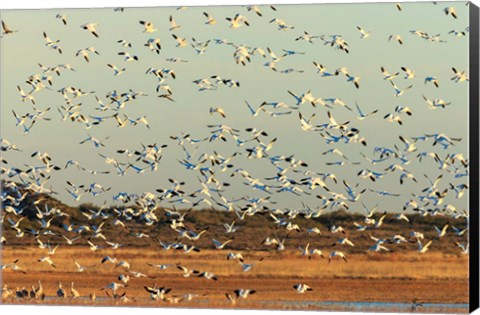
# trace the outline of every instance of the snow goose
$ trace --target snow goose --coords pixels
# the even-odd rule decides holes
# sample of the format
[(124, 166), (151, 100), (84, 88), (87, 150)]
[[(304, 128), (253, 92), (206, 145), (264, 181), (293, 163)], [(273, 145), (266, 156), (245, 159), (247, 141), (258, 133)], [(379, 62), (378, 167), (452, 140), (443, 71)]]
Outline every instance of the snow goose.
[(331, 260), (335, 257), (339, 257), (342, 258), (346, 263), (347, 261), (347, 259), (344, 253), (340, 251), (332, 251), (329, 255), (329, 256), (328, 260), (330, 264)]
[(406, 67), (402, 66), (401, 69), (405, 72), (405, 76), (404, 79), (413, 79), (415, 76), (415, 71), (412, 70)]
[(456, 69), (457, 68), (452, 67), (452, 69), (455, 75), (450, 79), (453, 81), (457, 83), (466, 81), (470, 81), (469, 80), (468, 76), (467, 76), (465, 71), (461, 71), (461, 72)]
[(302, 112), (298, 112), (301, 125), (301, 129), (304, 131), (307, 131), (312, 130), (313, 126), (314, 127), (311, 122), (314, 117), (317, 114), (313, 113), (308, 120), (305, 119), (301, 113)]
[[(150, 277), (147, 275), (143, 273), (135, 271), (129, 271), (131, 270), (127, 271), (135, 278), (153, 278), (155, 277)], [(124, 283), (129, 282), (127, 281), (131, 278), (128, 276), (121, 275), (119, 276), (119, 280), (122, 278)], [(122, 276), (121, 278), (120, 276)]]
[(176, 48), (177, 47), (185, 47), (189, 45), (189, 43), (186, 38), (182, 38), (177, 36), (176, 34), (172, 34), (172, 36), (177, 42)]
[(393, 74), (390, 74), (382, 65), (381, 70), (381, 71), (384, 77), (384, 80), (392, 80), (398, 76), (399, 74), (399, 72), (397, 72)]
[(377, 241), (377, 243), (369, 248), (368, 250), (375, 251), (375, 252), (379, 252), (383, 250), (384, 251), (390, 251), (390, 250), (381, 244), (384, 242)]
[(352, 247), (354, 247), (355, 246), (353, 242), (351, 241), (346, 237), (344, 238), (342, 238), (338, 240), (330, 246), (332, 246), (333, 247), (337, 245), (337, 244), (342, 245), (348, 245)]
[(214, 19), (211, 15), (206, 12), (203, 12), (203, 14), (207, 19), (208, 20), (204, 23), (208, 25), (213, 25), (217, 23), (216, 19)]
[[(56, 246), (52, 248), (48, 242), (47, 247), (48, 251), (48, 255), (54, 255), (59, 246), (60, 245), (56, 245)], [(42, 229), (46, 229), (48, 228), (44, 228)]]
[(364, 39), (368, 38), (371, 34), (371, 32), (369, 31), (365, 31), (362, 27), (358, 26), (357, 27), (357, 28), (361, 35), (361, 39)]
[(409, 242), (406, 238), (400, 235), (394, 235), (391, 239), (391, 241), (395, 244), (399, 244)]
[(124, 47), (127, 47), (132, 48), (132, 44), (126, 40), (122, 39), (118, 40), (117, 43), (118, 43)]
[(115, 268), (121, 267), (128, 271), (129, 269), (130, 271), (130, 263), (126, 262), (128, 261), (123, 260), (119, 261), (116, 265)]
[(142, 20), (138, 22), (145, 27), (144, 28), (143, 32), (146, 33), (151, 33), (156, 32), (159, 30), (155, 28), (154, 27), (153, 23), (146, 21), (142, 21)]
[(269, 21), (271, 22), (268, 23), (275, 23), (277, 25), (278, 29), (279, 30), (283, 31), (291, 29), (294, 29), (295, 27), (291, 25), (287, 25), (285, 21), (283, 19), (275, 18)]
[(61, 55), (62, 53), (62, 49), (60, 45), (59, 44), (60, 40), (53, 41), (46, 33), (47, 32), (43, 32), (43, 36), (46, 42), (46, 46), (54, 50), (57, 50)]
[(197, 277), (202, 277), (208, 280), (212, 280), (217, 281), (218, 279), (216, 275), (210, 272), (204, 271), (206, 272), (202, 272), (197, 275)]
[(90, 247), (89, 247), (91, 251), (93, 251), (94, 252), (99, 250), (100, 248), (100, 246), (92, 243), (92, 242), (88, 240), (87, 242)]
[(395, 112), (399, 114), (405, 113), (409, 116), (412, 116), (412, 112), (410, 108), (408, 107), (406, 107), (399, 105), (395, 107)]
[(439, 81), (436, 77), (428, 76), (424, 79), (424, 84), (431, 83), (433, 83), (438, 89), (439, 85)]
[(156, 264), (148, 263), (147, 261), (147, 265), (149, 265), (149, 266), (157, 268), (162, 271), (167, 269), (168, 268), (172, 266), (172, 264)]
[(429, 37), (430, 36), (426, 33), (420, 30), (410, 30), (410, 33), (413, 35), (415, 35), (419, 37), (424, 39), (428, 39)]
[(335, 234), (339, 232), (340, 232), (344, 234), (345, 234), (345, 231), (343, 227), (342, 226), (338, 226), (332, 225), (330, 229), (330, 232)]
[(469, 228), (468, 227), (464, 229), (459, 229), (454, 226), (452, 226), (452, 230), (453, 229), (456, 236), (461, 236), (465, 234), (465, 232), (467, 232)]
[(447, 230), (449, 226), (449, 224), (445, 224), (442, 229), (438, 228), (435, 224), (434, 226), (435, 230), (437, 234), (436, 238), (437, 237), (439, 239), (444, 236), (446, 235)]
[(322, 64), (318, 64), (318, 63), (314, 61), (313, 63), (316, 69), (317, 69), (317, 73), (321, 75), (322, 77), (326, 77), (338, 75), (336, 73), (332, 73), (327, 71), (326, 69)]
[(384, 212), (382, 216), (375, 222), (374, 227), (375, 228), (380, 228), (378, 227), (382, 226), (383, 222), (386, 217), (386, 212)]
[[(277, 246), (277, 250), (280, 251), (286, 250), (285, 249), (285, 242), (289, 236), (289, 233), (287, 233), (287, 234), (281, 241), (278, 237), (274, 236), (276, 237), (272, 240), (269, 241), (271, 241), (270, 243)], [(265, 245), (269, 244), (268, 243), (268, 237), (265, 241)]]
[(123, 287), (123, 288), (127, 286), (127, 285), (122, 284), (114, 282), (112, 282), (103, 287), (98, 290), (112, 290), (113, 294), (114, 293), (119, 289)]
[(413, 87), (413, 85), (410, 85), (403, 89), (401, 89), (395, 85), (396, 84), (392, 81), (390, 81), (390, 82), (393, 87), (395, 91), (394, 95), (397, 97), (401, 96), (402, 95), (409, 89)]
[(93, 268), (98, 265), (96, 264), (88, 266), (84, 266), (80, 265), (76, 259), (72, 256), (72, 258), (77, 268), (77, 272), (83, 272), (87, 270), (88, 269)]
[(236, 253), (230, 252), (227, 256), (226, 260), (231, 260), (243, 263), (244, 259), (242, 254), (240, 253)]
[(397, 34), (395, 35), (390, 35), (388, 39), (389, 43), (392, 40), (394, 40), (398, 42), (399, 44), (403, 45), (403, 40), (401, 36)]
[(308, 33), (309, 32), (304, 31), (304, 34), (296, 38), (295, 37), (295, 41), (303, 40), (306, 41), (311, 42), (309, 43), (314, 44), (313, 40), (319, 38), (321, 38), (321, 36), (313, 36)]
[(461, 37), (466, 36), (466, 32), (468, 31), (460, 31), (456, 30), (452, 30), (447, 34), (453, 34), (454, 36)]
[(461, 248), (461, 254), (466, 255), (469, 253), (469, 244), (467, 243), (468, 244), (463, 244), (456, 242), (455, 243), (456, 245)]
[(67, 16), (64, 14), (58, 13), (56, 16), (56, 18), (61, 20), (64, 25), (67, 25)]
[(360, 77), (358, 77), (347, 75), (347, 82), (352, 82), (355, 86), (358, 90), (359, 88)]
[(241, 261), (240, 258), (238, 262), (242, 267), (243, 271), (246, 272), (250, 271), (255, 265), (263, 261), (264, 257), (261, 257), (256, 263), (246, 264), (248, 263), (243, 263), (243, 257)]
[(226, 20), (230, 22), (230, 28), (231, 28), (235, 29), (240, 27), (244, 24), (247, 26), (251, 26), (245, 16), (238, 14), (236, 14), (233, 18), (227, 17)]
[(38, 262), (45, 262), (52, 266), (54, 268), (56, 268), (56, 266), (49, 256), (44, 256), (46, 257), (43, 257), (39, 259), (38, 258)]
[(210, 107), (209, 111), (210, 115), (213, 115), (214, 113), (218, 113), (221, 117), (226, 118), (226, 116), (225, 112), (222, 108), (218, 107)]
[(114, 76), (118, 76), (122, 74), (126, 69), (127, 68), (118, 69), (115, 65), (111, 64), (108, 64), (106, 65), (114, 71)]
[(35, 106), (35, 99), (32, 94), (32, 92), (26, 93), (21, 87), (17, 85), (17, 88), (20, 94), (22, 102), (26, 101), (24, 100), (28, 100), (31, 101)]
[(238, 228), (234, 226), (235, 224), (235, 219), (231, 224), (225, 223), (224, 222), (225, 231), (226, 229), (225, 233), (227, 234), (236, 232)]
[(301, 283), (293, 286), (293, 288), (298, 292), (296, 293), (302, 294), (308, 291), (313, 291), (313, 289), (309, 286), (307, 284), (303, 284)]
[(394, 218), (399, 221), (403, 220), (407, 222), (410, 222), (409, 218), (404, 214), (402, 213), (395, 215)]
[(98, 38), (99, 36), (97, 32), (95, 27), (98, 26), (98, 23), (86, 23), (82, 25), (81, 24), (81, 28), (88, 31), (93, 35)]
[(84, 58), (86, 62), (88, 62), (90, 61), (89, 57), (89, 53), (91, 52), (97, 54), (95, 55), (99, 55), (99, 52), (93, 47), (87, 47), (89, 48), (82, 49), (77, 51), (76, 53), (76, 57), (80, 56), (80, 55)]
[(199, 274), (200, 272), (196, 270), (192, 269), (189, 269), (185, 267), (178, 264), (176, 265), (177, 269), (181, 270), (183, 273), (183, 277), (189, 277), (193, 274)]
[(166, 61), (176, 63), (187, 63), (188, 61), (189, 60), (178, 58), (167, 58)]
[[(150, 51), (155, 52), (158, 54), (160, 53), (161, 47), (161, 43), (159, 38), (149, 38), (145, 44), (143, 45), (150, 49)], [(159, 73), (160, 76), (163, 74)]]
[(369, 228), (368, 226), (360, 225), (359, 223), (355, 222), (354, 223), (355, 227), (356, 225), (357, 231), (364, 231), (368, 229)]
[(237, 289), (233, 291), (235, 292), (236, 298), (240, 298), (245, 299), (249, 296), (256, 293), (256, 290), (246, 289)]
[(308, 234), (316, 234), (321, 235), (321, 230), (317, 227), (311, 227), (313, 228), (308, 228), (307, 231)]
[[(140, 59), (135, 55), (130, 55), (130, 53), (126, 52), (118, 52), (118, 55), (124, 56), (124, 61), (129, 62), (133, 61), (137, 61)], [(123, 71), (125, 71), (125, 69), (120, 70)]]
[(220, 242), (215, 239), (212, 239), (213, 244), (214, 242), (215, 248), (219, 250), (224, 249), (225, 246), (232, 241), (233, 241), (233, 237), (232, 239), (228, 240), (223, 243)]
[(418, 239), (417, 238), (418, 252), (422, 254), (428, 251), (430, 244), (431, 246), (432, 241), (433, 240), (431, 240), (425, 244), (422, 244), (420, 240)]
[(144, 288), (149, 294), (150, 292), (150, 298), (153, 300), (163, 300), (165, 299), (165, 295), (169, 293), (172, 289), (170, 288), (162, 287), (158, 288), (156, 284), (152, 287), (146, 286), (144, 286)]
[(244, 99), (245, 104), (246, 104), (251, 116), (254, 117), (255, 117), (260, 113), (258, 112), (262, 111), (262, 106), (259, 106), (256, 110), (245, 100)]
[(260, 10), (259, 6), (255, 5), (249, 5), (245, 8), (247, 8), (247, 11), (252, 11), (258, 15), (260, 17), (262, 17), (263, 16)]
[[(330, 103), (332, 105), (338, 105), (346, 108), (350, 111), (352, 111), (352, 109), (340, 98), (325, 98), (325, 101)], [(331, 122), (333, 126), (341, 126), (337, 124), (336, 124), (332, 118), (332, 116), (330, 112), (327, 112), (328, 115)], [(342, 124), (345, 125), (346, 125), (346, 123)]]
[(323, 254), (322, 250), (314, 248), (313, 248), (310, 250), (309, 257), (307, 258), (311, 259), (315, 255), (322, 257), (320, 258), (325, 258)]
[(181, 28), (181, 25), (178, 25), (173, 18), (173, 17), (171, 14), (169, 17), (170, 26), (169, 31), (173, 31), (177, 29)]
[(369, 113), (364, 113), (362, 110), (359, 106), (357, 102), (356, 103), (356, 108), (359, 114), (360, 115), (356, 118), (359, 120), (362, 120), (378, 112), (378, 109), (375, 110)]
[(450, 15), (456, 19), (457, 19), (457, 15), (456, 10), (454, 7), (447, 7), (443, 10), (446, 16)]

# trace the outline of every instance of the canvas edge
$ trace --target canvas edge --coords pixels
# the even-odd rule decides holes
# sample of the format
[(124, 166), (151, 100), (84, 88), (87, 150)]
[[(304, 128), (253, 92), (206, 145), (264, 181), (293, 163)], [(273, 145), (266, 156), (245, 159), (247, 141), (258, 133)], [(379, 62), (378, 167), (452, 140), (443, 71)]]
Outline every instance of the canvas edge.
[[(479, 70), (479, 43), (480, 39), (479, 18), (479, 7), (469, 0), (469, 25), (470, 29), (469, 44), (469, 149), (470, 169), (469, 184), (471, 192), (469, 195), (469, 213), (470, 217), (469, 228), (469, 312), (472, 313), (479, 308), (480, 280), (480, 265), (479, 261), (480, 249), (480, 235), (479, 231), (480, 223), (480, 207), (479, 198), (480, 194), (479, 177), (480, 173), (479, 164), (479, 151), (480, 131), (479, 127), (480, 115), (480, 100), (479, 91), (480, 87)], [(15, 9), (0, 9), (0, 20), (2, 20), (2, 15), (3, 11), (17, 10), (22, 10), (22, 8)], [(300, 3), (286, 3), (281, 5), (292, 5), (313, 4), (306, 2)], [(0, 83), (0, 118), (2, 115), (1, 95), (3, 95)], [(346, 1), (338, 3), (312, 3), (315, 4), (350, 4)], [(2, 262), (2, 244), (0, 244), (0, 265)], [(0, 43), (0, 70), (2, 65), (1, 46), (1, 40)], [(2, 272), (0, 272), (0, 287), (3, 286)], [(43, 8), (43, 10), (59, 9), (55, 7)], [(0, 120), (0, 139), (3, 134)], [(380, 1), (378, 2), (366, 2), (369, 3), (389, 3)], [(0, 225), (0, 237), (2, 234), (2, 225)], [(9, 305), (3, 303), (0, 298), (0, 305)], [(103, 7), (103, 9), (114, 8), (113, 4), (112, 7)], [(193, 311), (197, 309), (187, 309), (183, 310)], [(78, 7), (74, 9), (85, 9), (87, 8)], [(102, 7), (97, 7), (94, 9), (102, 9)], [(87, 307), (99, 307), (97, 306), (91, 306), (87, 305)], [(238, 4), (227, 4), (233, 6)], [(224, 4), (216, 6), (226, 6)], [(167, 310), (169, 308), (159, 308)], [(113, 306), (107, 306), (108, 309)], [(23, 10), (31, 10), (27, 8)], [(70, 307), (75, 305), (67, 305)]]
[(470, 182), (471, 192), (469, 196), (470, 220), (470, 228), (469, 241), (470, 245), (469, 260), (469, 294), (470, 298), (469, 311), (472, 312), (479, 308), (479, 237), (479, 7), (472, 2), (469, 3), (470, 11), (470, 26), (469, 71), (470, 75), (469, 88), (469, 103), (470, 108), (469, 119), (469, 139), (470, 173)]
[[(2, 84), (0, 84), (0, 138), (3, 138), (3, 116), (4, 118), (3, 111), (3, 95)], [(0, 41), (0, 78), (2, 77), (3, 61), (3, 54), (2, 56), (3, 49), (2, 45), (3, 41), (1, 39)], [(3, 245), (0, 241), (0, 264), (4, 265), (3, 264)], [(0, 287), (3, 291), (3, 272), (4, 271), (0, 272)], [(3, 21), (3, 13), (4, 9), (0, 9), (0, 20)], [(0, 239), (3, 234), (3, 232), (2, 228), (3, 224), (0, 224)], [(1, 298), (0, 299), (0, 306), (4, 304)], [(3, 162), (2, 163), (3, 159), (0, 159), (0, 166), (2, 166)], [(3, 203), (0, 199), (0, 207), (1, 205), (2, 207)], [(2, 192), (2, 188), (0, 185), (0, 193)], [(0, 155), (4, 155), (1, 152), (0, 150)]]

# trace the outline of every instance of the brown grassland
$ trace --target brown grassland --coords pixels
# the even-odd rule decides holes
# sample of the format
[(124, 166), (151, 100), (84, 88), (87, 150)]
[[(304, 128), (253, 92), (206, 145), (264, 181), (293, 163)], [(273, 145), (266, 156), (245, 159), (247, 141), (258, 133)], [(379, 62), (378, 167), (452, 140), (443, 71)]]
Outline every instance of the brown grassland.
[[(45, 252), (37, 248), (16, 246), (3, 248), (3, 262), (19, 259), (19, 264), (27, 273), (15, 272), (10, 270), (3, 272), (3, 281), (11, 287), (27, 288), (41, 280), (47, 297), (55, 295), (58, 281), (62, 282), (69, 296), (68, 286), (73, 280), (76, 289), (86, 298), (74, 300), (53, 298), (40, 302), (29, 301), (32, 303), (67, 304), (91, 304), (87, 297), (94, 291), (99, 298), (94, 304), (105, 305), (168, 306), (173, 304), (150, 300), (143, 286), (156, 284), (172, 288), (168, 296), (181, 296), (188, 293), (207, 294), (190, 301), (181, 301), (180, 305), (188, 307), (290, 308), (313, 309), (322, 309), (321, 305), (311, 303), (324, 301), (363, 302), (410, 302), (415, 298), (424, 303), (468, 303), (468, 257), (436, 252), (430, 252), (420, 255), (416, 252), (387, 254), (352, 254), (347, 262), (337, 260), (330, 262), (321, 258), (309, 259), (290, 251), (276, 253), (256, 251), (244, 255), (247, 263), (262, 257), (266, 258), (249, 272), (243, 272), (241, 266), (225, 259), (227, 251), (219, 250), (208, 250), (186, 255), (182, 253), (161, 250), (154, 248), (123, 248), (120, 252), (105, 250), (100, 253), (92, 252), (86, 247), (73, 247), (61, 249), (52, 257), (58, 269), (36, 261)], [(105, 291), (100, 289), (112, 281), (119, 282), (116, 278), (120, 273), (127, 274), (127, 272), (110, 264), (99, 264), (105, 254), (130, 261), (132, 270), (147, 274), (149, 278), (131, 278), (128, 287), (120, 289), (119, 293), (127, 292), (128, 302), (123, 302), (108, 298)], [(163, 271), (147, 265), (147, 262), (158, 264), (177, 264), (203, 271), (207, 270), (217, 275), (218, 281), (194, 277), (184, 278), (180, 270), (173, 266)], [(239, 300), (234, 306), (226, 299), (225, 294), (239, 288), (252, 289), (258, 292), (245, 300)], [(315, 290), (299, 295), (293, 288), (293, 284), (306, 283)], [(76, 272), (72, 255), (83, 265), (98, 265), (82, 273)], [(9, 298), (5, 303), (30, 303)], [(438, 311), (466, 311), (460, 308)], [(281, 303), (295, 300), (298, 304)]]
[[(467, 244), (467, 233), (457, 236), (451, 229), (440, 240), (434, 227), (453, 226), (462, 229), (468, 228), (466, 219), (440, 215), (423, 216), (416, 213), (406, 213), (409, 222), (396, 220), (391, 212), (386, 214), (381, 228), (372, 227), (365, 231), (358, 231), (353, 222), (363, 223), (364, 215), (351, 211), (329, 211), (315, 218), (307, 218), (302, 214), (292, 217), (280, 214), (275, 215), (300, 226), (300, 231), (288, 231), (274, 222), (268, 210), (241, 220), (235, 213), (212, 210), (191, 211), (185, 216), (184, 229), (198, 231), (207, 229), (204, 235), (195, 242), (182, 237), (170, 227), (171, 220), (165, 208), (154, 209), (158, 222), (148, 225), (136, 218), (124, 221), (125, 228), (113, 224), (114, 210), (109, 208), (102, 209), (90, 204), (70, 207), (49, 196), (27, 196), (18, 207), (24, 209), (19, 228), (26, 233), (20, 238), (6, 219), (2, 225), (2, 235), (7, 239), (0, 249), (3, 266), (17, 260), (17, 266), (23, 269), (24, 273), (7, 268), (2, 271), (2, 283), (13, 289), (29, 289), (41, 280), (47, 298), (42, 301), (27, 300), (11, 297), (1, 302), (15, 304), (32, 303), (82, 305), (173, 306), (222, 308), (358, 310), (349, 304), (333, 305), (324, 302), (394, 302), (411, 304), (414, 299), (422, 303), (445, 303), (454, 305), (447, 308), (433, 307), (418, 310), (429, 312), (466, 312), (467, 308), (459, 304), (468, 303), (468, 255), (462, 255), (458, 243)], [(127, 301), (110, 298), (111, 290), (99, 290), (112, 282), (121, 283), (117, 278), (120, 274), (129, 275), (128, 270), (100, 261), (108, 255), (131, 263), (130, 271), (141, 272), (149, 277), (135, 278), (131, 273), (128, 286), (117, 291), (119, 295), (125, 293)], [(178, 304), (151, 300), (143, 286), (154, 286), (173, 288), (166, 297), (180, 297), (188, 293), (200, 295), (190, 301), (183, 299)], [(40, 224), (33, 203), (36, 199), (39, 209), (56, 207), (68, 216), (53, 216), (48, 234), (39, 230)], [(112, 249), (102, 238), (94, 238), (91, 233), (67, 232), (63, 226), (73, 224), (77, 226), (103, 225), (102, 233), (108, 241), (123, 244), (119, 249)], [(329, 264), (328, 259), (317, 256), (311, 259), (301, 255), (299, 247), (304, 248), (308, 242), (311, 248), (320, 248), (326, 257), (333, 249), (346, 252), (348, 262), (336, 258)], [(398, 244), (384, 243), (390, 251), (379, 253), (368, 250), (375, 242), (371, 237), (389, 240), (395, 235), (402, 235), (411, 241)], [(176, 264), (192, 269), (211, 272), (218, 277), (217, 281), (194, 276), (184, 277)], [(163, 250), (160, 242), (179, 242), (197, 247), (200, 251), (186, 254), (181, 250)], [(47, 255), (47, 250), (38, 248), (38, 240), (53, 246), (59, 246), (52, 258), (56, 268), (37, 260)], [(230, 251), (242, 253), (246, 263), (257, 263), (250, 271), (244, 272), (239, 264), (225, 258)], [(427, 253), (419, 254), (417, 243), (408, 236), (413, 230), (424, 233), (423, 243), (432, 242)], [(249, 289), (257, 291), (246, 299), (238, 299), (234, 305), (226, 297), (226, 293), (233, 294), (234, 289)], [(267, 237), (286, 238), (285, 249), (281, 251), (261, 243)], [(314, 291), (298, 294), (292, 285), (304, 283), (312, 287)], [(57, 285), (61, 281), (69, 298), (61, 300), (56, 297)], [(226, 234), (223, 224), (235, 221), (238, 231), (233, 234)], [(385, 306), (374, 311), (409, 311), (408, 307)], [(332, 245), (341, 237), (348, 237), (356, 246)], [(222, 250), (216, 250), (211, 239), (222, 241), (233, 240)], [(72, 281), (82, 298), (71, 300), (69, 288)], [(83, 272), (77, 272), (73, 257), (83, 266), (97, 265)], [(146, 262), (154, 264), (173, 264), (165, 271), (149, 266)], [(343, 226), (346, 234), (329, 232), (332, 225)], [(79, 237), (72, 246), (67, 245), (63, 236), (70, 238)], [(88, 240), (99, 246), (100, 250), (93, 252), (87, 244)], [(307, 233), (307, 228), (320, 228), (321, 235)], [(94, 292), (98, 300), (91, 302), (88, 296)], [(95, 219), (87, 218), (95, 213), (103, 213)], [(147, 234), (148, 238), (135, 237), (140, 232)], [(6, 214), (16, 222), (20, 219), (15, 215)], [(379, 219), (384, 213), (375, 213), (372, 218)]]

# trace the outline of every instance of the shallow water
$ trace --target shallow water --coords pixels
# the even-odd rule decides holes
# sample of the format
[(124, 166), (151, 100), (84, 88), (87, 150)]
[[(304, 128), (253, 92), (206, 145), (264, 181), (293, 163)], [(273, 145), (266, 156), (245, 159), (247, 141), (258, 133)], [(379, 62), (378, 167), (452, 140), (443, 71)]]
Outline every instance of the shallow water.
[[(386, 312), (390, 311), (401, 312), (412, 312), (412, 307), (412, 303), (398, 302), (354, 302), (332, 301), (299, 301), (271, 300), (263, 301), (247, 299), (236, 305), (241, 308), (257, 308), (260, 304), (262, 309), (298, 309), (343, 311), (366, 312)], [(436, 313), (440, 312), (451, 313), (468, 312), (469, 305), (465, 303), (423, 303), (413, 311), (417, 312)], [(44, 301), (48, 303), (59, 304), (83, 304), (100, 305), (111, 304), (122, 305), (121, 300), (116, 300), (106, 297), (97, 297), (95, 302), (91, 302), (90, 298), (86, 297), (80, 297), (73, 301), (69, 298), (61, 300), (53, 296), (47, 296)], [(188, 308), (196, 305), (208, 308), (211, 301), (207, 299), (194, 299), (189, 302)], [(147, 298), (136, 298), (134, 304), (147, 306), (151, 307), (155, 302)], [(166, 306), (167, 305), (158, 300), (158, 307)], [(181, 306), (182, 303), (176, 305)]]
[[(348, 302), (326, 301), (266, 301), (262, 303), (274, 305), (297, 306), (301, 308), (319, 308), (326, 309), (331, 308), (336, 310), (339, 309), (346, 309), (354, 311), (370, 311), (387, 310), (392, 309), (397, 310), (410, 311), (412, 307), (412, 303), (392, 302)], [(422, 306), (417, 308), (417, 310), (440, 309), (468, 309), (468, 304), (462, 303), (422, 303)]]

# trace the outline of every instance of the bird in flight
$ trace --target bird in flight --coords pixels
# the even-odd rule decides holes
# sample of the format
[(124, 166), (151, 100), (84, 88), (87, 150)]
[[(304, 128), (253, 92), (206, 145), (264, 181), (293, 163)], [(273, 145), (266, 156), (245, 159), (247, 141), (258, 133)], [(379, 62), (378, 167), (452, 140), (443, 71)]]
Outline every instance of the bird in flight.
[(98, 23), (86, 23), (82, 25), (81, 24), (81, 28), (88, 31), (93, 35), (98, 38), (99, 36), (97, 32), (95, 27), (98, 26)]
[(18, 30), (11, 30), (2, 19), (2, 24), (3, 32), (2, 34), (6, 35), (11, 34), (15, 32), (18, 32)]

